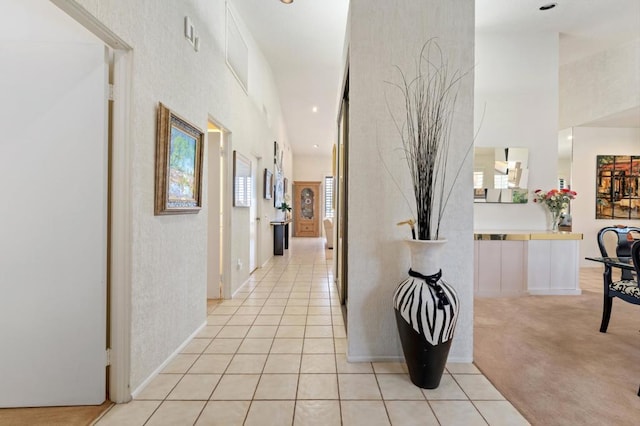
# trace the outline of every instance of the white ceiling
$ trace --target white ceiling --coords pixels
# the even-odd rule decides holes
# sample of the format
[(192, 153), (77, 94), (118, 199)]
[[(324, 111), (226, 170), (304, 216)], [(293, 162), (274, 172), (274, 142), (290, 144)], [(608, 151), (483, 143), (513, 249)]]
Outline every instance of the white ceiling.
[(609, 116), (603, 117), (585, 124), (582, 126), (587, 127), (610, 127), (633, 128), (640, 128), (640, 106), (639, 106)]
[[(291, 146), (295, 155), (331, 155), (337, 124), (337, 108), (342, 84), (343, 52), (349, 0), (296, 0), (287, 6), (278, 0), (232, 0), (233, 4), (252, 34), (271, 66), (279, 93), (281, 105)], [(315, 106), (319, 110), (315, 113), (311, 110)]]
[(540, 11), (539, 6), (554, 2), (553, 0), (476, 0), (476, 31), (489, 31), (546, 32), (560, 33), (560, 64), (571, 62), (617, 44), (640, 37), (640, 0), (555, 0), (557, 7), (546, 11)]
[[(231, 0), (258, 43), (273, 70), (291, 145), (295, 155), (330, 155), (334, 139), (339, 96), (342, 85), (344, 40), (349, 0), (296, 0), (288, 6), (277, 0)], [(560, 34), (560, 64), (567, 63), (629, 40), (640, 38), (640, 0), (556, 0), (559, 6), (547, 11), (540, 11), (539, 7), (552, 1), (544, 0), (476, 0), (476, 27), (478, 31), (556, 32)], [(611, 125), (639, 122), (633, 112), (622, 113), (622, 117), (605, 117), (598, 125)], [(311, 109), (315, 106), (319, 109), (315, 114)]]

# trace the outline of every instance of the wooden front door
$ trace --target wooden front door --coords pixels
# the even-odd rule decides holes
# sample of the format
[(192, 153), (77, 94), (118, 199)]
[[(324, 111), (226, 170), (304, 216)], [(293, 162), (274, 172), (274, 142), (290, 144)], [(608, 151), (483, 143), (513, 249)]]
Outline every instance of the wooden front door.
[(294, 198), (293, 202), (294, 214), (294, 237), (320, 237), (320, 231), (321, 214), (320, 209), (320, 192), (321, 182), (294, 182), (293, 189)]

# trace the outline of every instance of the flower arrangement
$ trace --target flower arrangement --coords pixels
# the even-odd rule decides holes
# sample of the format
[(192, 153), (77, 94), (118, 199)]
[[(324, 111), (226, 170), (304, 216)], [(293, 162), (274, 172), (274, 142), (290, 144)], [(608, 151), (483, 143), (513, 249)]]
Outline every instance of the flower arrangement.
[(278, 209), (284, 212), (287, 211), (291, 211), (291, 206), (285, 202), (282, 202), (280, 206), (276, 209)]
[(290, 200), (290, 198), (288, 194), (284, 194), (284, 199), (279, 206), (278, 206), (275, 208), (284, 212), (290, 212), (292, 209), (291, 205), (287, 204)]
[(575, 199), (577, 195), (576, 192), (565, 188), (560, 190), (552, 189), (547, 192), (545, 192), (539, 189), (534, 192), (534, 202), (545, 204), (551, 213), (560, 213), (568, 208), (570, 200)]
[(577, 196), (576, 192), (565, 188), (560, 190), (556, 189), (552, 189), (546, 192), (539, 189), (534, 192), (534, 202), (546, 205), (551, 214), (552, 231), (557, 233), (560, 222), (562, 219), (562, 214), (569, 206), (569, 202)]
[(283, 200), (280, 204), (276, 206), (276, 209), (282, 211), (284, 214), (284, 219), (288, 221), (291, 217), (292, 206), (289, 204), (290, 198), (286, 193), (283, 198)]

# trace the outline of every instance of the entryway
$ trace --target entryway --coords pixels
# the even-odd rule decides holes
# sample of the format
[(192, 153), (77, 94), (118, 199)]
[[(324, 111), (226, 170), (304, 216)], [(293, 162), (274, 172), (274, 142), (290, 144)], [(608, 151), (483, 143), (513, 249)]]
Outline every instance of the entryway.
[[(46, 415), (51, 420), (62, 410), (69, 419), (86, 409), (70, 405), (91, 405), (98, 410), (104, 410), (106, 397), (115, 402), (129, 401), (130, 288), (131, 268), (129, 255), (131, 186), (128, 180), (130, 155), (128, 112), (130, 97), (130, 47), (116, 35), (100, 26), (94, 18), (70, 0), (12, 0), (5, 3), (0, 22), (0, 49), (4, 56), (12, 58), (5, 66), (1, 82), (0, 119), (5, 135), (0, 144), (0, 172), (9, 184), (4, 194), (10, 202), (0, 205), (0, 214), (6, 226), (0, 232), (0, 268), (3, 272), (0, 309), (9, 320), (0, 325), (0, 336), (5, 344), (0, 372), (0, 406), (66, 406), (62, 408), (9, 410), (2, 413), (19, 411), (28, 416)], [(107, 101), (111, 93), (116, 101)]]
[(321, 182), (311, 182), (295, 181), (293, 184), (293, 205), (294, 237), (320, 237), (320, 228), (321, 216), (320, 205), (321, 191), (320, 193)]
[(209, 118), (207, 126), (207, 213), (207, 299), (211, 300), (229, 298), (231, 294), (229, 279), (229, 243), (230, 215), (228, 203), (229, 192), (227, 188), (229, 184), (229, 150), (230, 132), (217, 123), (214, 119)]

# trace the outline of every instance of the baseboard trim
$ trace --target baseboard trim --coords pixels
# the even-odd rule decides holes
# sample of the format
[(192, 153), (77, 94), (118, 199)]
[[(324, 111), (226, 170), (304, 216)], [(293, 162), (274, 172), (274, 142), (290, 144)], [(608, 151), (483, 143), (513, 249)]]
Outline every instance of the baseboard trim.
[[(347, 355), (347, 361), (356, 363), (359, 362), (400, 362), (404, 363), (405, 361), (404, 356), (353, 356)], [(450, 363), (473, 363), (473, 357), (453, 357), (449, 356), (447, 362)]]
[(582, 289), (542, 289), (538, 290), (534, 289), (529, 289), (528, 292), (531, 295), (582, 295)]
[(352, 356), (347, 354), (346, 358), (348, 362), (405, 362), (404, 356)]
[(249, 283), (251, 278), (251, 276), (249, 276), (232, 294), (232, 298), (235, 298), (239, 291), (240, 292), (243, 288), (243, 287)]
[(450, 356), (447, 361), (447, 363), (473, 363), (473, 357), (452, 357)]
[(201, 325), (166, 359), (166, 360), (144, 380), (132, 393), (132, 398), (135, 399), (150, 382), (157, 377), (164, 368), (185, 348), (192, 339), (196, 336), (208, 325), (206, 321)]
[(474, 297), (485, 298), (508, 297), (517, 297), (524, 296), (528, 295), (527, 291), (508, 291), (504, 292), (500, 291), (484, 291), (480, 292), (474, 293)]

